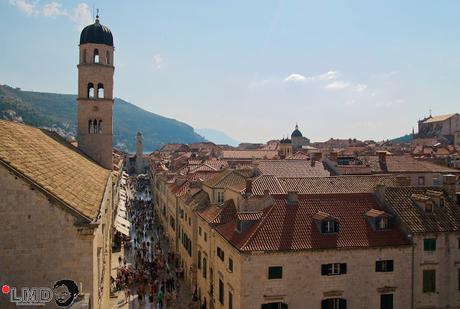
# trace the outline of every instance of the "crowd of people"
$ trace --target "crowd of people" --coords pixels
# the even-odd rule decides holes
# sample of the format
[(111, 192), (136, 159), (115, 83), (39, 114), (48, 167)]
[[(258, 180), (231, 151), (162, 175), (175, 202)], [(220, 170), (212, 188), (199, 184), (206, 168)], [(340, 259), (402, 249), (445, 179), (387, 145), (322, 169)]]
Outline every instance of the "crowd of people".
[(165, 238), (161, 226), (156, 219), (155, 214), (151, 200), (146, 200), (143, 192), (146, 188), (145, 181), (139, 181), (135, 178), (129, 178), (129, 186), (141, 194), (134, 194), (132, 199), (127, 200), (128, 217), (131, 224), (130, 237), (124, 238), (125, 257), (118, 257), (118, 266), (116, 279), (113, 279), (114, 288), (119, 291), (124, 291), (125, 301), (131, 305), (131, 300), (137, 297), (138, 308), (176, 308), (177, 298), (180, 286), (179, 278), (183, 277), (183, 270), (174, 252), (169, 252), (166, 244), (167, 238)]

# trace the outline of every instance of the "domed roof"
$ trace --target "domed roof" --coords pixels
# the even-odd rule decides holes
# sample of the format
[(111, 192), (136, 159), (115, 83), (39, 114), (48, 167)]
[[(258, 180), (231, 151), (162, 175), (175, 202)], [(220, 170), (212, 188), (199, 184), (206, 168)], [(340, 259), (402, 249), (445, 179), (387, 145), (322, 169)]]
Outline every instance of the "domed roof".
[(291, 137), (291, 138), (294, 137), (301, 137), (303, 136), (301, 132), (298, 130), (298, 126), (296, 123), (295, 130), (292, 132)]
[(94, 24), (86, 26), (81, 32), (80, 41), (80, 45), (88, 43), (100, 44), (104, 44), (109, 46), (113, 46), (113, 37), (111, 31), (105, 26), (99, 23), (99, 17), (97, 16)]

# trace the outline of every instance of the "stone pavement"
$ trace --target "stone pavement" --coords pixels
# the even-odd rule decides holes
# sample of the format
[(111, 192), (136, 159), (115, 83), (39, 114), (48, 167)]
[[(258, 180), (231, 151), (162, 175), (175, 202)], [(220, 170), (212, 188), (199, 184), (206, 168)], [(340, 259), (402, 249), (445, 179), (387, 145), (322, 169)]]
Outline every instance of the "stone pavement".
[[(148, 297), (145, 298), (144, 302), (140, 305), (136, 294), (130, 296), (128, 303), (126, 300), (124, 291), (119, 291), (114, 293), (114, 297), (111, 300), (111, 308), (136, 309), (144, 308), (147, 309), (156, 308), (156, 303), (148, 303)], [(182, 279), (179, 279), (179, 292), (177, 295), (176, 301), (172, 304), (164, 303), (163, 309), (175, 308), (182, 309), (194, 308), (190, 307), (192, 295), (188, 288), (185, 284)], [(134, 250), (128, 251), (123, 246), (119, 252), (113, 252), (112, 257), (112, 277), (116, 278), (117, 272), (117, 268), (119, 264), (118, 258), (121, 256), (125, 258), (128, 263), (134, 264)], [(168, 247), (164, 236), (158, 235), (156, 231), (152, 233), (147, 233), (143, 236), (146, 240), (153, 236), (155, 243), (159, 242), (164, 254), (167, 254)], [(134, 241), (136, 237), (135, 232), (132, 227), (131, 232), (131, 238), (133, 243), (132, 247), (134, 248)], [(152, 248), (155, 246), (152, 243)], [(131, 222), (133, 227), (135, 225)], [(131, 218), (129, 218), (130, 222)]]

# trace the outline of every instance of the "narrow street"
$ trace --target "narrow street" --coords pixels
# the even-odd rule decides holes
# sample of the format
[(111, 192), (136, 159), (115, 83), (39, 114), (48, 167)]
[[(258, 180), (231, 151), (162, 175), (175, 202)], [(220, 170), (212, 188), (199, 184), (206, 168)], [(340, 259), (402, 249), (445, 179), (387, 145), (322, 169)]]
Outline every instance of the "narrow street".
[(121, 246), (118, 250), (114, 250), (112, 256), (112, 291), (114, 291), (111, 301), (111, 308), (127, 308), (131, 309), (140, 308), (190, 308), (192, 296), (181, 279), (183, 271), (176, 263), (176, 258), (173, 253), (168, 251), (167, 240), (164, 236), (161, 225), (156, 220), (147, 177), (133, 177), (127, 179), (123, 194), (125, 198), (126, 218), (129, 223), (129, 236), (125, 235), (120, 242)]

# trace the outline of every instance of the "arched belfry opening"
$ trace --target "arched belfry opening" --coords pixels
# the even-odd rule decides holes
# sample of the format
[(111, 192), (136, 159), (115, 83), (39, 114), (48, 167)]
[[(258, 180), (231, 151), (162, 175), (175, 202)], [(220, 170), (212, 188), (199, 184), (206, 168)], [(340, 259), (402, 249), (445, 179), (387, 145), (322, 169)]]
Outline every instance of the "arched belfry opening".
[(104, 85), (101, 83), (99, 83), (97, 87), (97, 93), (98, 93), (97, 95), (98, 99), (103, 99), (104, 97)]
[(99, 63), (99, 51), (98, 49), (94, 49), (93, 63)]
[(92, 83), (88, 83), (87, 92), (87, 98), (89, 98), (90, 99), (95, 97), (95, 91), (94, 84)]

